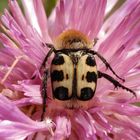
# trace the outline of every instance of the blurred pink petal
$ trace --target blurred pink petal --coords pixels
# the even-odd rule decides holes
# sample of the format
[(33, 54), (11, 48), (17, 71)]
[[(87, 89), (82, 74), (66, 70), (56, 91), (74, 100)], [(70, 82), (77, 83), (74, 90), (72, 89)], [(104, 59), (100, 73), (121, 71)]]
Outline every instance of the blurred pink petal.
[[(75, 29), (80, 31), (86, 34), (91, 40), (96, 37), (97, 37), (97, 33), (98, 33), (101, 27), (103, 20), (106, 3), (106, 0), (101, 0), (97, 1), (91, 0), (84, 1), (78, 0), (77, 1), (71, 0), (70, 2), (66, 0), (60, 0), (57, 5), (52, 14), (49, 18), (48, 25), (49, 23), (49, 31), (52, 38), (56, 37), (57, 36), (62, 32), (65, 30), (70, 29)], [(82, 10), (83, 9), (85, 10)]]
[[(102, 27), (101, 32), (103, 28), (104, 33), (105, 32), (112, 32), (118, 25), (123, 19), (124, 17), (128, 15), (130, 11), (134, 11), (132, 10), (136, 8), (135, 7), (139, 4), (139, 1), (137, 0), (130, 1), (130, 0), (129, 1), (125, 1), (121, 7), (115, 11), (116, 12), (112, 14), (105, 22)], [(111, 1), (112, 1), (113, 4), (115, 2), (112, 0), (110, 1), (108, 2), (110, 6)]]
[(107, 3), (106, 10), (105, 8), (105, 12), (106, 16), (109, 12), (111, 12), (112, 9), (116, 4), (119, 0), (108, 0)]
[(15, 85), (14, 87), (18, 90), (23, 92), (25, 97), (26, 98), (23, 98), (17, 101), (14, 101), (14, 103), (18, 106), (26, 106), (28, 103), (28, 105), (35, 104), (41, 104), (42, 102), (42, 98), (40, 94), (40, 86), (38, 85), (30, 85), (32, 84), (27, 85), (26, 81), (25, 83), (22, 83), (18, 86)]
[[(106, 38), (102, 43), (99, 50), (101, 54), (102, 53), (104, 52), (104, 55), (107, 59), (108, 57), (108, 53), (111, 51), (112, 52), (110, 56), (109, 57), (113, 56), (116, 51), (121, 47), (127, 43), (130, 39), (130, 38), (134, 37), (134, 32), (136, 35), (135, 34), (136, 40), (139, 34), (138, 30), (140, 27), (140, 25), (138, 23), (138, 18), (136, 18), (140, 13), (139, 7), (140, 7), (139, 2), (126, 17), (122, 20), (120, 24), (118, 24), (116, 28), (110, 33), (112, 34), (108, 34), (107, 33)], [(135, 25), (135, 26), (132, 25), (136, 24)], [(131, 40), (132, 42), (133, 40), (133, 39)], [(111, 50), (109, 49), (110, 47), (111, 49)], [(137, 28), (136, 30), (134, 29)]]
[(69, 120), (66, 119), (68, 118), (63, 117), (60, 117), (56, 118), (56, 129), (54, 133), (54, 136), (50, 139), (53, 140), (59, 140), (64, 139), (69, 137), (71, 133), (71, 124)]
[[(0, 138), (9, 140), (7, 139), (23, 139), (27, 137), (29, 135), (36, 132), (41, 131), (47, 131), (52, 127), (52, 123), (47, 123), (47, 120), (44, 124), (44, 122), (37, 122), (32, 120), (23, 113), (9, 100), (5, 97), (1, 95), (0, 96), (0, 108), (1, 112), (0, 117), (1, 121), (0, 124)], [(10, 110), (10, 114), (9, 112)]]
[(32, 27), (36, 29), (39, 34), (42, 35), (41, 32), (41, 31), (38, 21), (35, 10), (34, 5), (34, 1), (32, 0), (28, 1), (26, 0), (22, 0), (22, 1), (24, 8), (25, 14), (28, 21), (32, 26)]
[(42, 2), (39, 0), (34, 0), (34, 6), (35, 10), (38, 20), (41, 30), (42, 34), (42, 36), (45, 43), (47, 39), (48, 43), (52, 43), (52, 41), (48, 33), (48, 24), (47, 26), (48, 22), (47, 24), (47, 19), (44, 9)]

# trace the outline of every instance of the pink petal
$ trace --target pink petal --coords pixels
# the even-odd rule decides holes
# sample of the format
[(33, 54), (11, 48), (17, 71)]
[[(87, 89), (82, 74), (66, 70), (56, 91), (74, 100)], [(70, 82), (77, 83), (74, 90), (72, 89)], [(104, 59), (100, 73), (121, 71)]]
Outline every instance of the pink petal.
[[(139, 1), (138, 0), (134, 0), (132, 1), (125, 1), (123, 5), (114, 12), (116, 13), (114, 13), (107, 19), (103, 25), (102, 29), (104, 29), (102, 30), (109, 32), (107, 31), (111, 32), (118, 26), (125, 16), (127, 16), (131, 10), (132, 12), (133, 8), (134, 10), (137, 4), (138, 6)], [(114, 1), (112, 0), (111, 1), (114, 3)], [(109, 3), (111, 3), (110, 0)]]
[(27, 22), (23, 14), (22, 13), (22, 12), (16, 0), (9, 0), (9, 4), (10, 10), (11, 11), (14, 18), (14, 19), (21, 28), (24, 33), (28, 36), (29, 34), (30, 33), (26, 30), (25, 30), (27, 27)]
[(71, 133), (71, 124), (69, 120), (67, 118), (63, 117), (57, 117), (56, 122), (56, 129), (54, 133), (54, 135), (51, 140), (58, 140), (68, 138)]
[(42, 36), (40, 27), (38, 21), (35, 10), (34, 5), (34, 0), (29, 0), (31, 1), (26, 0), (22, 0), (22, 4), (23, 4), (26, 17), (28, 21), (32, 26), (33, 27), (37, 30), (38, 33)]
[[(136, 38), (137, 38), (139, 33), (138, 32), (139, 27), (140, 27), (138, 23), (138, 18), (135, 18), (139, 16), (140, 12), (140, 7), (139, 9), (140, 5), (138, 3), (135, 8), (124, 18), (119, 25), (118, 24), (114, 31), (112, 32), (107, 34), (106, 36), (106, 40), (104, 40), (100, 46), (99, 50), (101, 54), (102, 53), (103, 53), (105, 58), (108, 59), (108, 57), (109, 57), (113, 56), (115, 52), (127, 42), (133, 37), (132, 34), (137, 34)], [(135, 25), (135, 26), (132, 25), (136, 24)], [(137, 31), (136, 29), (137, 27)], [(111, 54), (110, 52), (111, 50)], [(132, 40), (133, 42), (133, 39)], [(109, 54), (111, 55), (108, 55)]]
[(46, 16), (45, 12), (42, 2), (43, 1), (37, 0), (32, 1), (34, 2), (34, 6), (36, 14), (38, 21), (42, 34), (43, 39), (46, 44), (46, 40), (47, 42), (48, 43), (52, 43), (51, 39), (48, 33), (47, 19)]
[(1, 120), (0, 125), (0, 138), (3, 139), (13, 139), (15, 138), (22, 139), (33, 133), (40, 131), (48, 131), (52, 126), (52, 125), (51, 121), (42, 122), (38, 122), (34, 121), (29, 118), (23, 113), (9, 100), (5, 97), (1, 95), (0, 96), (0, 108), (1, 112), (0, 117)]
[[(127, 117), (119, 115), (115, 115), (116, 119), (112, 118), (109, 118), (111, 124), (112, 122), (113, 124), (119, 126), (121, 126), (125, 129), (121, 132), (125, 132), (126, 133), (130, 131), (133, 135), (134, 138), (135, 136), (136, 134), (136, 137), (140, 137), (140, 132), (139, 134), (140, 130), (140, 126), (138, 121), (137, 123), (135, 119), (134, 121), (132, 117), (132, 119), (126, 116)], [(113, 130), (117, 132), (115, 133), (119, 133), (122, 131), (118, 130), (120, 129), (116, 130), (115, 129)]]
[[(128, 105), (124, 103), (125, 104), (112, 103), (108, 104), (110, 103), (106, 103), (106, 105), (104, 109), (107, 111), (110, 111), (115, 112), (122, 115), (131, 116), (139, 116), (140, 112), (140, 108), (136, 106), (132, 105)], [(117, 109), (116, 107), (117, 105)]]
[(107, 3), (107, 4), (105, 11), (106, 16), (112, 9), (118, 1), (119, 0), (108, 0)]
[(29, 82), (29, 81), (25, 81), (21, 83), (18, 84), (20, 85), (14, 85), (14, 87), (15, 89), (24, 93), (25, 98), (19, 99), (21, 100), (14, 101), (14, 103), (18, 106), (25, 106), (31, 104), (42, 104), (42, 98), (40, 92), (41, 94), (40, 90), (40, 86), (38, 85), (34, 85)]
[(60, 0), (57, 6), (50, 17), (48, 22), (50, 29), (49, 31), (52, 37), (53, 38), (54, 38), (60, 34), (63, 31), (67, 29), (74, 29), (79, 30), (87, 35), (90, 39), (94, 39), (97, 35), (101, 27), (103, 20), (106, 2), (106, 0), (100, 0), (96, 1), (92, 0), (82, 0), (84, 1), (76, 0), (78, 1), (70, 0), (72, 1), (64, 0)]
[[(86, 116), (88, 115), (84, 112), (78, 112), (75, 118), (76, 123), (79, 125), (78, 130), (80, 131), (81, 135), (79, 135), (80, 140), (83, 136), (84, 139), (92, 139), (96, 138), (95, 133), (96, 135), (96, 130), (94, 124), (95, 123), (93, 119), (94, 118), (89, 117), (91, 116)], [(79, 132), (76, 133), (79, 134)]]
[(1, 20), (3, 24), (7, 27), (10, 32), (7, 32), (9, 36), (13, 38), (15, 40), (17, 41), (15, 42), (19, 42), (18, 39), (20, 39), (23, 41), (21, 42), (26, 41), (25, 37), (25, 33), (24, 32), (15, 20), (6, 9), (4, 12), (4, 15), (1, 16)]
[(11, 140), (16, 139), (21, 140), (25, 139), (25, 138), (33, 133), (37, 132), (38, 131), (42, 131), (47, 130), (47, 126), (45, 129), (45, 126), (42, 125), (42, 127), (39, 123), (37, 126), (37, 123), (35, 124), (36, 123), (32, 124), (26, 124), (18, 122), (15, 122), (6, 120), (1, 122), (0, 123), (0, 138), (4, 140), (4, 139), (7, 140)]

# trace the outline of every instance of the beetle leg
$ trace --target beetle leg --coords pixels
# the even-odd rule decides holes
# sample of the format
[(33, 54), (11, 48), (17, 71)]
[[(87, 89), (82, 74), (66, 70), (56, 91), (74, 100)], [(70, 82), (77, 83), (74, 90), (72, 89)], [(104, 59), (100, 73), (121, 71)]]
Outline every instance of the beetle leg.
[(40, 70), (43, 68), (45, 68), (46, 63), (48, 59), (55, 50), (54, 48), (51, 48), (44, 59), (42, 64), (41, 65)]
[(48, 73), (48, 69), (44, 71), (43, 76), (42, 82), (41, 93), (43, 102), (42, 100), (42, 107), (43, 105), (42, 110), (41, 121), (43, 121), (45, 112), (46, 112), (46, 105), (47, 91), (47, 83)]
[(50, 57), (53, 52), (55, 52), (55, 49), (52, 44), (44, 44), (49, 48), (51, 48), (44, 59), (42, 64), (40, 68), (40, 71), (43, 69), (41, 68), (45, 69), (43, 73), (42, 85), (41, 89), (42, 101), (43, 99), (42, 104), (43, 108), (42, 109), (41, 121), (43, 121), (45, 112), (46, 112), (46, 105), (47, 91), (47, 85), (48, 73), (48, 69), (46, 69), (45, 65), (46, 67), (46, 62), (47, 62), (49, 57)]
[(105, 73), (103, 73), (99, 71), (98, 72), (98, 78), (102, 78), (102, 77), (106, 79), (112, 83), (115, 87), (115, 88), (119, 87), (126, 90), (130, 92), (136, 97), (137, 97), (136, 93), (132, 90), (119, 83), (119, 82), (109, 75)]
[(51, 48), (54, 48), (53, 44), (47, 43), (43, 43), (41, 44), (45, 47)]
[[(48, 59), (51, 55), (54, 51), (55, 53), (55, 49), (52, 44), (46, 44), (48, 43), (44, 44), (43, 42), (43, 46), (48, 46), (46, 47), (51, 48), (45, 57), (42, 64), (41, 65), (39, 69), (40, 71), (44, 68), (45, 68), (46, 63)], [(36, 78), (36, 77), (35, 73), (31, 78), (32, 80)]]
[(100, 58), (107, 68), (109, 68), (114, 75), (118, 78), (124, 82), (125, 82), (125, 80), (117, 75), (110, 65), (103, 56), (102, 56), (97, 52), (92, 50), (91, 53), (98, 56)]

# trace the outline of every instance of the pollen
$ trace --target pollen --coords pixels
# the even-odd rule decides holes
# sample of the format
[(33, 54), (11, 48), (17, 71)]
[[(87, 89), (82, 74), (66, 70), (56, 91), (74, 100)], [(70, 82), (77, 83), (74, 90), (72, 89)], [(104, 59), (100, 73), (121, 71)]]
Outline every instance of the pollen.
[(86, 35), (79, 31), (75, 30), (68, 30), (63, 32), (55, 39), (54, 44), (55, 44), (55, 48), (59, 50), (64, 49), (72, 49), (87, 48), (91, 48), (93, 44)]

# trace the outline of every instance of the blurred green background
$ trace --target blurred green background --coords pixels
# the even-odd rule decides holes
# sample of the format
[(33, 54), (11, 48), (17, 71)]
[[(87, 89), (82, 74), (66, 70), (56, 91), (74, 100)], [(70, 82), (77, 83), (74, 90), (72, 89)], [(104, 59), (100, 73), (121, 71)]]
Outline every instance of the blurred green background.
[[(48, 15), (52, 12), (51, 11), (55, 5), (57, 0), (43, 0), (46, 11), (47, 15), (50, 16)], [(3, 11), (5, 7), (6, 9), (8, 6), (8, 0), (0, 0), (0, 15)], [(21, 5), (21, 0), (17, 0), (18, 1)]]
[[(55, 5), (57, 0), (42, 0), (44, 3), (45, 9), (48, 17), (50, 15), (51, 11)], [(118, 0), (117, 4), (114, 6), (114, 7), (106, 17), (106, 19), (117, 9), (127, 0)], [(7, 7), (8, 1), (9, 0), (0, 0), (0, 15), (3, 11), (5, 7), (6, 9), (8, 6)], [(21, 4), (21, 0), (17, 0), (20, 4)]]
[(4, 8), (8, 6), (7, 5), (8, 0), (1, 0), (0, 3), (0, 13), (2, 13)]

